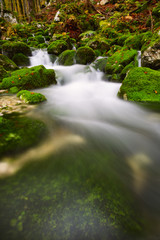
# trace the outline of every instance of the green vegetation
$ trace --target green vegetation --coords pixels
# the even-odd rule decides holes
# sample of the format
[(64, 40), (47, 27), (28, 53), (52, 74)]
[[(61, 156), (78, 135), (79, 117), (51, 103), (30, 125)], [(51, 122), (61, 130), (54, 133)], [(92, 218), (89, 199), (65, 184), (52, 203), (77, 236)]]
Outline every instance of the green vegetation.
[(17, 97), (21, 97), (19, 98), (23, 100), (27, 103), (34, 104), (34, 103), (38, 103), (42, 102), (46, 100), (45, 96), (40, 93), (31, 92), (27, 90), (22, 90), (17, 93)]
[[(5, 217), (2, 223), (2, 228), (10, 225), (10, 230), (5, 233), (3, 239), (8, 239), (12, 236), (26, 236), (27, 240), (32, 238), (44, 236), (45, 240), (53, 239), (77, 239), (77, 235), (79, 239), (97, 239), (97, 234), (99, 239), (104, 239), (109, 235), (111, 240), (116, 239), (123, 239), (130, 234), (134, 236), (141, 235), (144, 226), (141, 218), (141, 214), (134, 202), (133, 197), (131, 193), (127, 193), (121, 182), (111, 170), (112, 164), (116, 160), (114, 155), (110, 152), (105, 151), (97, 153), (94, 146), (91, 149), (89, 145), (82, 151), (82, 147), (70, 147), (58, 154), (48, 156), (44, 161), (35, 161), (24, 168), (15, 176), (0, 181), (0, 195), (1, 193), (0, 203), (1, 217), (5, 216), (6, 212), (10, 209), (9, 217)], [(13, 201), (6, 201), (6, 196)], [(47, 232), (44, 233), (44, 229), (47, 225)]]
[(122, 97), (126, 98), (130, 101), (145, 102), (160, 102), (160, 71), (156, 71), (151, 69), (142, 67), (139, 68), (135, 67), (137, 68), (132, 68), (127, 75), (127, 77), (123, 80), (122, 85), (120, 89), (119, 96)]
[(92, 48), (85, 46), (86, 47), (81, 47), (77, 49), (76, 56), (76, 63), (81, 64), (85, 64), (83, 65), (90, 63), (94, 61), (96, 57), (94, 50)]
[(67, 42), (66, 42), (63, 40), (57, 40), (53, 42), (48, 46), (47, 50), (49, 54), (53, 54), (58, 55), (64, 51), (68, 49), (68, 45)]
[(28, 66), (29, 64), (29, 60), (28, 56), (26, 56), (22, 53), (18, 53), (14, 55), (12, 59), (18, 66)]
[(11, 73), (11, 76), (3, 79), (1, 84), (0, 87), (2, 89), (8, 89), (13, 87), (17, 87), (19, 90), (24, 89), (31, 89), (45, 87), (51, 84), (56, 84), (55, 75), (55, 74), (54, 70), (50, 69), (46, 69), (44, 66), (40, 65), (35, 67), (30, 68), (26, 68), (15, 71)]
[(76, 54), (75, 50), (66, 50), (64, 51), (60, 54), (58, 59), (58, 63), (65, 66), (69, 66), (74, 64), (75, 62), (75, 54)]
[(20, 53), (22, 53), (27, 56), (30, 55), (31, 55), (31, 51), (29, 47), (28, 48), (27, 44), (20, 42), (8, 42), (10, 41), (7, 42), (2, 45), (2, 49), (5, 56), (6, 55), (10, 58), (12, 58), (15, 54)]
[[(106, 66), (105, 67), (105, 72), (108, 74), (112, 75), (112, 78), (117, 78), (114, 80), (121, 81), (122, 81), (124, 76), (128, 69), (129, 69), (132, 67), (137, 65), (137, 51), (133, 49), (129, 50), (125, 49), (122, 48), (122, 49), (115, 52), (112, 56), (108, 57)], [(116, 73), (116, 77), (115, 75)]]
[(12, 71), (18, 69), (18, 66), (10, 59), (6, 56), (2, 54), (0, 54), (0, 66), (2, 67), (7, 71)]
[(39, 120), (29, 118), (25, 117), (13, 117), (7, 116), (5, 117), (0, 117), (0, 136), (1, 140), (0, 143), (0, 153), (1, 157), (5, 155), (9, 155), (21, 152), (32, 146), (37, 144), (43, 135), (43, 138), (47, 133), (47, 129), (44, 123)]

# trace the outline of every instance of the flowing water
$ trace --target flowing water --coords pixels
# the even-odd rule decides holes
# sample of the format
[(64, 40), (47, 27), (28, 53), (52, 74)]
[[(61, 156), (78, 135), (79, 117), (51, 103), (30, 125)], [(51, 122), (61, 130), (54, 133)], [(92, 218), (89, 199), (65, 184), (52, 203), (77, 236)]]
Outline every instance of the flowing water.
[[(31, 66), (42, 64), (47, 68), (54, 68), (57, 78), (57, 84), (44, 89), (36, 90), (46, 96), (47, 102), (39, 106), (34, 115), (43, 119), (50, 129), (50, 135), (41, 145), (19, 156), (12, 165), (11, 177), (3, 178), (2, 199), (1, 203), (6, 202), (6, 193), (9, 198), (6, 208), (1, 207), (3, 219), (2, 230), (5, 239), (44, 239), (104, 239), (108, 240), (117, 239), (160, 239), (159, 229), (160, 207), (160, 114), (120, 99), (116, 96), (121, 84), (106, 81), (103, 73), (95, 70), (93, 66), (75, 65), (66, 67), (52, 64), (47, 53), (42, 50), (37, 50), (31, 58)], [(8, 217), (6, 211), (10, 212)], [(12, 205), (9, 201), (13, 201)]]

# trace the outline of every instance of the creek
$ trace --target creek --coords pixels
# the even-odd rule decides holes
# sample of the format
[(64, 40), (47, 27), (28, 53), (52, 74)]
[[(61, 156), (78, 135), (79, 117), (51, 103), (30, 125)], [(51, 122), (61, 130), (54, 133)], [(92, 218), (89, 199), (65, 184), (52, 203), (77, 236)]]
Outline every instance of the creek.
[[(93, 64), (87, 65), (60, 66), (51, 62), (48, 53), (42, 50), (36, 50), (30, 60), (31, 66), (42, 65), (49, 69), (54, 68), (57, 78), (57, 84), (46, 88), (36, 90), (46, 96), (47, 101), (33, 111), (33, 115), (44, 120), (50, 130), (49, 137), (38, 147), (16, 157), (10, 176), (0, 179), (1, 191), (0, 210), (3, 221), (1, 225), (2, 239), (56, 239), (104, 239), (108, 240), (129, 239), (145, 240), (154, 239), (159, 239), (160, 199), (160, 113), (152, 110), (148, 110), (142, 106), (119, 99), (117, 95), (121, 83), (108, 82), (103, 73), (94, 69)], [(13, 171), (17, 167), (18, 171)]]

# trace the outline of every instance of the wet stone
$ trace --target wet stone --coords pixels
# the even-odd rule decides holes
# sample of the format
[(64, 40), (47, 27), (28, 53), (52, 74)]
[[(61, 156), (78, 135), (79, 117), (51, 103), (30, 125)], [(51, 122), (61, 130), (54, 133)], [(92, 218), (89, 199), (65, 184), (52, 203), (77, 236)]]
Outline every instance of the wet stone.
[(15, 96), (5, 95), (1, 95), (0, 98), (0, 116), (3, 116), (4, 114), (19, 113), (23, 113), (28, 111), (31, 110), (37, 106), (35, 105), (30, 105), (25, 103), (24, 100), (21, 100), (14, 95)]

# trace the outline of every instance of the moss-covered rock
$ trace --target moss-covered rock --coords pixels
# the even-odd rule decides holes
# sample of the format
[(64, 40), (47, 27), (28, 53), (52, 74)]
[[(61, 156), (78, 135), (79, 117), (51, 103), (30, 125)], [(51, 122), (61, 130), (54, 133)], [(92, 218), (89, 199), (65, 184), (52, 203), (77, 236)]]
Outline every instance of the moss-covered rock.
[(53, 54), (58, 55), (62, 53), (64, 51), (68, 49), (68, 45), (67, 42), (66, 42), (63, 40), (58, 40), (53, 42), (48, 46), (47, 50), (49, 54)]
[(31, 92), (27, 90), (22, 90), (17, 93), (17, 97), (19, 97), (27, 103), (33, 104), (42, 102), (46, 100), (45, 96), (40, 93)]
[(10, 93), (14, 94), (18, 93), (19, 89), (16, 87), (11, 87), (9, 90)]
[(45, 42), (44, 37), (41, 35), (36, 35), (35, 38), (36, 41), (40, 44)]
[(140, 68), (134, 67), (136, 68), (131, 69), (124, 80), (123, 81), (119, 92), (119, 96), (129, 100), (130, 101), (136, 101), (140, 102), (144, 101), (145, 102), (159, 102), (160, 104), (160, 72), (149, 68), (139, 67)]
[(133, 34), (131, 35), (125, 40), (124, 45), (125, 45), (130, 48), (140, 50), (142, 46), (142, 42), (143, 34)]
[(4, 155), (9, 155), (26, 150), (27, 148), (31, 147), (39, 142), (42, 136), (47, 133), (47, 129), (44, 123), (38, 120), (24, 117), (18, 117), (20, 118), (15, 117), (10, 118), (6, 117), (0, 117), (0, 131), (1, 135), (0, 148), (0, 153), (1, 157)]
[(18, 69), (18, 66), (10, 59), (6, 56), (2, 54), (0, 54), (0, 64), (4, 69), (8, 71), (12, 71)]
[(47, 48), (48, 46), (48, 44), (44, 43), (40, 43), (42, 44), (38, 44), (38, 48), (43, 49), (43, 48)]
[(93, 49), (89, 47), (85, 46), (86, 47), (81, 47), (77, 49), (76, 56), (76, 62), (79, 64), (85, 64), (83, 65), (90, 63), (94, 61), (96, 57), (96, 55)]
[(58, 63), (65, 66), (69, 66), (74, 64), (75, 62), (75, 54), (76, 54), (75, 50), (65, 50), (65, 51), (61, 53), (58, 59)]
[[(112, 56), (108, 57), (107, 63), (105, 68), (105, 72), (110, 75), (117, 74), (119, 75), (123, 70), (124, 68), (125, 67), (132, 62), (134, 62), (134, 65), (137, 66), (137, 51), (132, 49), (130, 50), (123, 49), (116, 51)], [(118, 81), (121, 81), (121, 78), (118, 76), (116, 77)]]
[(0, 82), (3, 78), (7, 77), (8, 74), (7, 71), (3, 68), (4, 67), (0, 65)]
[(18, 53), (14, 55), (12, 59), (18, 66), (28, 66), (29, 64), (29, 57), (24, 55), (23, 53)]
[(20, 89), (31, 89), (45, 87), (51, 84), (56, 84), (55, 75), (55, 74), (54, 70), (50, 69), (46, 69), (44, 66), (40, 65), (35, 67), (30, 68), (26, 68), (15, 71), (11, 73), (11, 76), (3, 79), (0, 88), (3, 89), (8, 89), (15, 86), (19, 88)]
[(105, 72), (105, 67), (107, 62), (107, 58), (100, 58), (96, 60), (94, 64), (94, 68), (101, 71)]
[(3, 51), (4, 55), (6, 55), (10, 58), (11, 58), (17, 53), (22, 53), (27, 56), (30, 55), (31, 55), (31, 51), (29, 46), (26, 44), (22, 42), (9, 42), (9, 41), (5, 43), (2, 46)]

